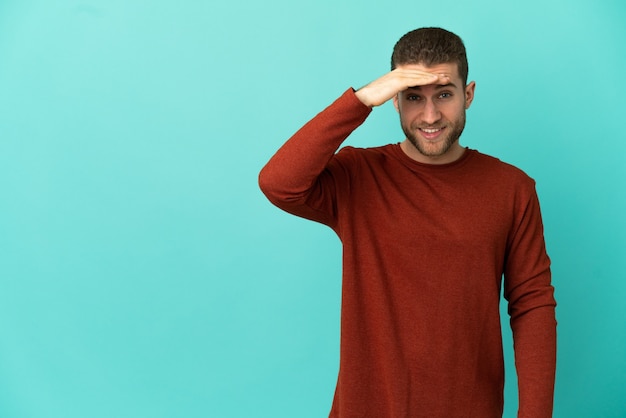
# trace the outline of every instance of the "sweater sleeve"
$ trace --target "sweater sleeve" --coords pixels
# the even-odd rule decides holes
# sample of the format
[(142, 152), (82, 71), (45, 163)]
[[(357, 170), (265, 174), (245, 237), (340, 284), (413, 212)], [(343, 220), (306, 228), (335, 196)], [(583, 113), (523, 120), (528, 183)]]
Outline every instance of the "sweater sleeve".
[(504, 295), (507, 300), (514, 342), (515, 361), (518, 378), (519, 402), (518, 418), (552, 418), (553, 400), (556, 361), (556, 327), (554, 290), (551, 283), (550, 261), (546, 252), (539, 203), (533, 184), (523, 196), (517, 196), (517, 211), (515, 229), (509, 242), (505, 274), (505, 286)]
[(341, 170), (332, 169), (334, 156), (341, 143), (359, 126), (363, 123), (372, 110), (356, 97), (353, 89), (349, 89), (340, 97), (301, 128), (281, 147), (260, 172), (259, 179), (260, 188), (269, 200), (278, 207), (290, 213), (335, 227), (336, 219), (335, 203), (336, 187)]

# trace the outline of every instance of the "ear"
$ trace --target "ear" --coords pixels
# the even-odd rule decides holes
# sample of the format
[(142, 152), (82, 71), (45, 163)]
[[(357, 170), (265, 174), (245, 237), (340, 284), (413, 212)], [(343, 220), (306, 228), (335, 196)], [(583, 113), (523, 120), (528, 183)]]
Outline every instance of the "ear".
[(474, 98), (475, 87), (476, 85), (474, 81), (472, 81), (466, 86), (465, 91), (465, 107), (467, 110), (470, 106)]
[(400, 112), (399, 107), (399, 97), (400, 93), (397, 93), (393, 98), (393, 104), (395, 108), (398, 112)]

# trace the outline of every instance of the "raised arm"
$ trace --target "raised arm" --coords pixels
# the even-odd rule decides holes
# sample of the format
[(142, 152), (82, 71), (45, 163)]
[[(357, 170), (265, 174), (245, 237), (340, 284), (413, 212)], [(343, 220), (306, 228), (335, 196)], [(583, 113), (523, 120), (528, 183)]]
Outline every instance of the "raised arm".
[(354, 129), (364, 122), (371, 110), (357, 99), (353, 90), (349, 89), (333, 103), (301, 128), (281, 147), (260, 172), (259, 179), (260, 188), (269, 200), (278, 207), (292, 214), (320, 222), (332, 226), (334, 221), (333, 204), (335, 189), (335, 179), (330, 173), (328, 166), (338, 148)]
[(381, 105), (402, 91), (414, 86), (449, 82), (448, 76), (416, 70), (397, 69), (386, 74), (355, 92), (351, 88), (338, 99), (301, 128), (279, 149), (262, 170), (259, 176), (259, 184), (261, 189), (271, 202), (290, 213), (327, 224), (332, 225), (334, 216), (333, 203), (338, 172), (331, 169), (333, 157), (343, 141), (368, 117), (372, 107)]

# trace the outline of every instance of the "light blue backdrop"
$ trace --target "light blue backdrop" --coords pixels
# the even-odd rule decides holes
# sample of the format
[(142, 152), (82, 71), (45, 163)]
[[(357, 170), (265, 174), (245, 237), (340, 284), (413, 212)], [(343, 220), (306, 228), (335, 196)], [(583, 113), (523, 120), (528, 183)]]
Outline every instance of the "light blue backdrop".
[[(537, 180), (558, 297), (559, 351), (555, 417), (626, 417), (626, 252), (625, 231), (626, 7), (620, 0), (410, 1), (383, 2), (348, 0), (285, 1), (1, 0), (0, 17), (0, 418), (323, 417), (329, 412), (338, 366), (340, 279), (340, 244), (329, 229), (285, 214), (268, 203), (257, 188), (257, 173), (265, 162), (296, 129), (349, 87), (365, 84), (388, 70), (390, 50), (398, 37), (414, 27), (436, 25), (456, 31), (465, 39), (470, 59), (470, 76), (478, 85), (462, 143), (517, 165)], [(348, 141), (363, 147), (402, 140), (397, 117), (391, 105), (384, 105)], [(507, 332), (506, 418), (515, 416), (516, 392), (509, 337)]]

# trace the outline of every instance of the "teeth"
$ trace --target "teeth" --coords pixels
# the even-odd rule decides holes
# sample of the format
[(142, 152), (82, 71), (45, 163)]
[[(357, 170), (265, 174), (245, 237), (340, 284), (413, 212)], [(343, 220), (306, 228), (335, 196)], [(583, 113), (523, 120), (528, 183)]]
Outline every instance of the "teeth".
[(431, 134), (439, 131), (441, 129), (422, 129), (423, 132)]

